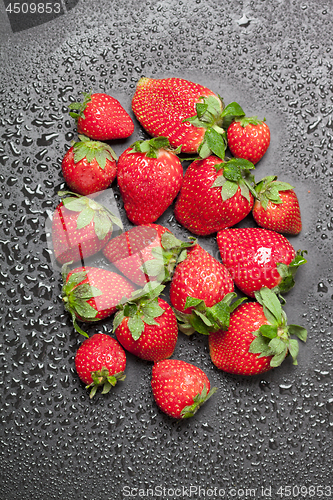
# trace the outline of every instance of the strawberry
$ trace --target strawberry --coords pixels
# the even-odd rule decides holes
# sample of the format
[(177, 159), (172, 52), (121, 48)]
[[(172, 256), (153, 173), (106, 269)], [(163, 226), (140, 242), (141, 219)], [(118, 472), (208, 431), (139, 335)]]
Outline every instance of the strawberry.
[(257, 224), (262, 227), (273, 230), (280, 233), (286, 233), (295, 235), (300, 233), (302, 226), (301, 216), (299, 202), (296, 194), (292, 187), (289, 183), (277, 181), (277, 176), (267, 176), (260, 181), (255, 187), (257, 195), (252, 212), (254, 218)]
[(173, 202), (180, 189), (183, 178), (183, 169), (180, 161), (176, 155), (177, 151), (170, 148), (168, 139), (161, 137), (145, 141), (138, 141), (131, 147), (125, 150), (119, 158), (117, 166), (117, 176), (119, 188), (124, 202), (124, 206), (128, 219), (136, 225), (151, 223), (157, 220)]
[(168, 415), (175, 418), (180, 419), (192, 417), (204, 402), (208, 400), (216, 391), (216, 387), (210, 388), (210, 382), (206, 374), (198, 367), (189, 363), (179, 360), (170, 359), (160, 361), (154, 364), (152, 371), (151, 385), (154, 399), (159, 408)]
[(82, 92), (84, 98), (83, 102), (75, 102), (69, 105), (70, 112), (70, 116), (74, 118), (77, 122), (77, 129), (79, 134), (83, 134), (92, 139), (99, 141), (127, 138), (134, 132), (134, 124), (130, 116), (116, 99), (104, 93), (89, 93)]
[(186, 257), (186, 249), (194, 245), (195, 241), (184, 242), (176, 238), (167, 228), (157, 224), (147, 224), (140, 226), (136, 226), (109, 241), (109, 242), (103, 250), (105, 257), (125, 275), (125, 276), (138, 285), (143, 286), (148, 282), (155, 281), (162, 283), (170, 280), (176, 265)]
[(91, 399), (97, 391), (98, 387), (103, 387), (102, 394), (108, 393), (112, 387), (116, 384), (118, 380), (125, 380), (126, 355), (124, 350), (116, 340), (108, 335), (104, 334), (94, 334), (93, 336), (85, 340), (79, 347), (75, 356), (75, 368), (80, 379), (86, 384), (86, 388), (91, 388), (90, 395)]
[[(234, 288), (233, 281), (229, 272), (224, 265), (213, 257), (205, 250), (200, 245), (196, 244), (193, 248), (187, 250), (187, 256), (183, 262), (179, 263), (175, 269), (170, 287), (170, 301), (176, 312), (177, 317), (182, 323), (182, 330), (186, 333), (193, 333), (191, 316), (194, 306), (204, 301), (205, 306), (209, 308), (216, 305), (228, 294), (233, 292)], [(193, 299), (199, 299), (199, 301), (189, 306), (187, 301), (190, 296)]]
[(62, 161), (62, 171), (65, 181), (72, 191), (79, 193), (82, 195), (88, 195), (105, 189), (112, 183), (116, 176), (116, 163), (117, 157), (111, 147), (104, 143), (97, 141), (92, 141), (87, 137), (80, 135), (80, 141), (76, 142), (66, 153)]
[(217, 241), (222, 261), (231, 274), (237, 287), (248, 296), (254, 297), (254, 293), (264, 287), (272, 289), (278, 293), (285, 293), (293, 287), (295, 283), (294, 276), (299, 266), (306, 262), (302, 252), (296, 252), (290, 242), (282, 235), (273, 231), (262, 228), (231, 228), (218, 232)]
[(223, 120), (223, 103), (220, 97), (204, 86), (179, 78), (154, 79), (142, 77), (138, 82), (132, 101), (132, 108), (138, 120), (147, 132), (154, 137), (163, 136), (168, 138), (172, 147), (176, 148), (180, 147), (183, 153), (198, 153), (203, 157), (207, 156), (213, 151), (218, 157), (225, 148), (225, 131), (221, 128)]
[(130, 297), (135, 289), (133, 285), (123, 277), (111, 271), (95, 267), (79, 267), (72, 270), (65, 264), (62, 269), (63, 286), (62, 289), (62, 299), (64, 304), (65, 310), (71, 314), (74, 328), (80, 333), (86, 336), (88, 335), (77, 325), (77, 320), (84, 322), (95, 322), (106, 318), (117, 312), (117, 306), (124, 297)]
[(58, 194), (63, 198), (62, 202), (57, 206), (52, 219), (52, 239), (55, 256), (59, 263), (82, 261), (98, 252), (106, 245), (110, 238), (113, 231), (113, 224), (117, 224), (122, 229), (122, 224), (120, 220), (109, 211), (108, 209), (89, 197), (83, 197), (74, 193), (60, 191)]
[(307, 333), (305, 329), (297, 325), (287, 325), (287, 319), (280, 302), (274, 292), (267, 288), (263, 288), (256, 294), (257, 302), (251, 302), (240, 305), (231, 315), (228, 331), (221, 330), (212, 333), (208, 336), (210, 356), (212, 361), (216, 367), (231, 374), (250, 375), (260, 374), (280, 365), (289, 353), (293, 360), (293, 364), (297, 364), (297, 358), (299, 347), (296, 339), (291, 339), (290, 335), (294, 335), (306, 342)]
[(253, 164), (245, 160), (232, 159), (226, 162), (212, 155), (204, 159), (196, 160), (190, 164), (186, 171), (181, 190), (176, 202), (174, 212), (176, 220), (193, 233), (199, 235), (209, 235), (227, 227), (233, 226), (247, 216), (251, 211), (254, 199), (253, 197), (254, 191), (251, 185), (253, 178), (249, 171), (254, 168)]
[(170, 357), (173, 353), (177, 342), (178, 332), (177, 319), (172, 309), (168, 303), (159, 297), (164, 288), (162, 285), (147, 284), (144, 289), (133, 293), (132, 295), (120, 309), (115, 316), (113, 326), (117, 339), (126, 350), (144, 360), (156, 362)]
[(263, 157), (269, 146), (270, 142), (270, 130), (267, 124), (255, 116), (253, 117), (244, 117), (236, 118), (229, 126), (227, 130), (227, 140), (229, 149), (234, 156), (236, 157), (245, 159), (255, 164)]

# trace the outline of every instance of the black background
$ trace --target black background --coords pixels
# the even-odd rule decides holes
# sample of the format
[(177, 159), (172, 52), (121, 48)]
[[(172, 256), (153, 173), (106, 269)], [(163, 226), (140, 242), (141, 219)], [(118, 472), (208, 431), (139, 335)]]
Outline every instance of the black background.
[[(8, 500), (102, 500), (137, 498), (149, 488), (166, 487), (163, 499), (177, 498), (177, 487), (190, 488), (194, 499), (194, 488), (211, 489), (218, 487), (226, 491), (224, 498), (251, 498), (250, 488), (257, 488), (256, 498), (264, 498), (261, 488), (271, 488), (271, 498), (280, 498), (278, 487), (292, 486), (295, 497), (301, 490), (311, 496), (310, 486), (332, 485), (332, 441), (333, 419), (332, 370), (332, 245), (333, 211), (332, 193), (333, 105), (331, 32), (333, 20), (329, 3), (321, 0), (239, 1), (188, 0), (148, 1), (80, 1), (72, 10), (51, 22), (13, 33), (9, 21), (2, 17), (0, 92), (1, 109), (0, 180), (0, 261), (1, 323), (0, 353), (1, 373), (1, 498)], [(99, 394), (91, 401), (74, 370), (74, 355), (82, 339), (75, 333), (59, 299), (61, 285), (59, 271), (53, 268), (46, 241), (45, 223), (58, 202), (57, 192), (63, 185), (60, 164), (65, 151), (76, 136), (74, 124), (66, 110), (71, 99), (77, 99), (81, 90), (106, 92), (119, 99), (129, 113), (137, 79), (143, 75), (151, 77), (179, 76), (204, 84), (220, 94), (226, 102), (238, 101), (249, 116), (265, 117), (273, 135), (270, 148), (255, 170), (257, 180), (271, 173), (293, 185), (300, 199), (304, 227), (300, 236), (289, 238), (295, 247), (308, 250), (308, 264), (298, 271), (296, 287), (288, 294), (286, 312), (291, 323), (299, 323), (308, 329), (308, 342), (300, 347), (299, 364), (296, 368), (287, 360), (281, 367), (260, 377), (244, 378), (220, 373), (210, 362), (206, 339), (197, 335), (187, 338), (181, 334), (173, 357), (185, 360), (203, 368), (218, 391), (192, 419), (178, 422), (167, 417), (156, 408), (150, 389), (151, 364), (128, 355), (127, 378), (105, 397)], [(158, 220), (184, 239), (189, 235), (174, 221), (171, 208)], [(133, 137), (113, 145), (118, 155), (131, 143), (146, 136), (137, 123)], [(217, 258), (216, 238), (200, 238), (200, 243)], [(88, 328), (91, 335), (94, 331), (111, 332), (112, 320)], [(112, 186), (124, 223), (128, 226), (116, 183)], [(189, 498), (189, 490), (185, 489), (179, 498)], [(250, 216), (241, 225), (254, 225)], [(284, 499), (289, 491), (280, 490)]]

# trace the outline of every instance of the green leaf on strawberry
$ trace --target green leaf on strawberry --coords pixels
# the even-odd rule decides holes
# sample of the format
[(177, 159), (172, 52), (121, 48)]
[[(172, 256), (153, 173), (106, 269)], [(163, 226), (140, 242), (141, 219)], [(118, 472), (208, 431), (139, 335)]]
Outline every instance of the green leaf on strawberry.
[(242, 196), (250, 202), (250, 192), (254, 197), (256, 194), (253, 187), (254, 177), (250, 171), (255, 168), (252, 163), (243, 159), (233, 158), (225, 162), (215, 165), (215, 169), (219, 171), (223, 169), (223, 174), (217, 177), (211, 187), (211, 188), (222, 187), (221, 194), (223, 202), (231, 198), (237, 193), (238, 187), (240, 187)]
[(216, 392), (217, 388), (218, 387), (215, 387), (211, 388), (209, 392), (207, 392), (207, 388), (205, 384), (204, 384), (202, 392), (197, 394), (193, 399), (193, 404), (184, 407), (181, 412), (181, 417), (184, 418), (189, 418), (193, 416), (202, 405), (204, 403)]
[(306, 250), (302, 251), (298, 250), (295, 257), (292, 262), (288, 265), (280, 263), (277, 264), (277, 269), (282, 279), (278, 285), (272, 289), (278, 294), (286, 293), (295, 285), (295, 281), (294, 277), (299, 267), (307, 262), (304, 256), (307, 252)]
[(77, 121), (80, 118), (85, 118), (84, 113), (84, 111), (87, 105), (91, 100), (92, 92), (88, 93), (82, 92), (84, 99), (82, 103), (80, 102), (76, 102), (72, 103), (67, 107), (71, 110), (74, 110), (69, 113), (69, 115)]
[(159, 137), (155, 137), (151, 139), (142, 141), (136, 141), (131, 147), (132, 149), (128, 151), (128, 154), (137, 153), (143, 153), (149, 158), (158, 158), (158, 154), (160, 149), (168, 151), (176, 155), (180, 154), (181, 150), (181, 146), (175, 149), (171, 146), (167, 137), (161, 136)]
[(289, 353), (293, 360), (293, 364), (297, 365), (297, 357), (299, 350), (298, 340), (290, 338), (291, 335), (295, 335), (305, 342), (307, 337), (306, 329), (297, 325), (287, 325), (287, 319), (285, 313), (282, 308), (281, 303), (276, 294), (271, 290), (265, 287), (255, 293), (256, 300), (263, 306), (265, 316), (269, 324), (262, 325), (257, 331), (253, 332), (255, 338), (252, 342), (249, 349), (249, 353), (257, 354), (261, 357), (271, 356), (270, 367), (278, 367), (284, 360)]
[(266, 176), (254, 186), (256, 193), (256, 198), (260, 201), (261, 205), (266, 212), (269, 202), (276, 204), (283, 204), (281, 197), (279, 193), (282, 191), (287, 191), (292, 190), (295, 188), (287, 182), (277, 181), (277, 176)]
[(222, 113), (223, 123), (223, 128), (227, 129), (231, 123), (234, 119), (240, 117), (245, 116), (245, 113), (241, 107), (237, 102), (232, 102), (226, 106)]
[(81, 134), (79, 136), (80, 141), (73, 144), (74, 160), (75, 164), (82, 160), (86, 158), (87, 162), (90, 163), (95, 159), (102, 170), (104, 170), (106, 165), (106, 160), (117, 160), (118, 158), (116, 154), (112, 148), (108, 144), (98, 141), (94, 141), (85, 136)]

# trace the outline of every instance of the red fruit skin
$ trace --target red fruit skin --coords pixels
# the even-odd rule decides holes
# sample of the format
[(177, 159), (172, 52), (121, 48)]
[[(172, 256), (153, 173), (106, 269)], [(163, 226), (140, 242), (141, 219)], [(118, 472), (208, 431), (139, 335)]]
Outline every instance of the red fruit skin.
[(96, 93), (91, 95), (91, 99), (88, 103), (84, 111), (84, 117), (79, 117), (77, 124), (77, 129), (79, 134), (83, 134), (92, 139), (101, 141), (125, 138), (130, 136), (134, 130), (134, 124), (130, 116), (121, 105), (118, 100), (104, 93)]
[(132, 108), (138, 120), (147, 132), (151, 135), (156, 137), (163, 136), (167, 137), (172, 147), (176, 148), (182, 146), (182, 153), (196, 153), (205, 135), (206, 129), (201, 127), (197, 127), (189, 123), (183, 122), (183, 120), (196, 115), (196, 103), (202, 102), (201, 96), (214, 96), (219, 100), (215, 93), (203, 86), (180, 78), (152, 79), (143, 77), (139, 81), (132, 102)]
[(79, 216), (79, 212), (74, 212), (66, 208), (62, 201), (56, 208), (52, 220), (52, 240), (55, 257), (60, 264), (64, 264), (70, 262), (82, 261), (100, 251), (107, 243), (111, 237), (112, 231), (108, 232), (104, 239), (99, 240), (94, 229), (94, 222), (92, 221), (82, 229), (77, 229), (77, 220)]
[[(86, 272), (86, 279), (82, 280), (78, 285), (88, 283), (100, 290), (102, 294), (88, 300), (87, 303), (94, 308), (98, 312), (94, 319), (95, 320), (101, 320), (110, 316), (116, 312), (118, 304), (123, 297), (130, 297), (135, 290), (135, 287), (125, 278), (111, 271), (99, 268), (86, 266), (88, 267), (79, 267), (74, 269), (69, 272), (66, 278), (66, 282), (73, 273), (82, 272)], [(82, 320), (78, 314), (76, 313), (77, 320)]]
[(147, 224), (140, 226), (136, 226), (113, 239), (103, 248), (103, 253), (108, 260), (112, 263), (128, 278), (133, 282), (142, 287), (148, 282), (156, 280), (156, 276), (148, 276), (139, 268), (148, 261), (154, 259), (152, 251), (155, 248), (161, 247), (161, 236), (166, 232), (170, 233), (169, 229), (157, 224)]
[(264, 228), (276, 231), (276, 232), (296, 235), (300, 233), (302, 229), (302, 223), (299, 202), (296, 194), (294, 190), (289, 190), (285, 191), (280, 191), (279, 195), (282, 201), (282, 204), (276, 204), (269, 201), (266, 211), (262, 206), (259, 200), (255, 201), (252, 212), (254, 219), (258, 225)]
[(187, 168), (181, 189), (175, 205), (174, 214), (178, 222), (194, 234), (201, 235), (208, 235), (236, 224), (246, 217), (251, 211), (254, 199), (251, 193), (249, 193), (250, 202), (242, 196), (240, 186), (232, 198), (223, 201), (221, 194), (221, 187), (211, 187), (215, 180), (223, 174), (223, 170), (216, 171), (213, 165), (222, 164), (222, 159), (212, 155), (203, 160), (196, 160)]
[(188, 296), (204, 300), (207, 307), (211, 307), (222, 300), (226, 294), (234, 291), (234, 286), (233, 281), (229, 272), (224, 265), (213, 257), (205, 250), (197, 244), (192, 248), (188, 250), (188, 254), (185, 260), (178, 265), (175, 270), (170, 287), (170, 300), (172, 305), (177, 311), (189, 314), (193, 308), (185, 308), (185, 303)]
[(197, 394), (202, 392), (204, 385), (206, 385), (208, 394), (210, 390), (210, 381), (204, 372), (199, 368), (193, 365), (180, 360), (163, 360), (154, 364), (152, 371), (152, 376), (151, 385), (154, 399), (159, 408), (165, 413), (171, 417), (179, 419), (183, 418), (180, 412), (187, 406), (192, 405), (194, 399)]
[(117, 172), (116, 161), (112, 161), (106, 158), (106, 164), (104, 169), (102, 169), (94, 158), (90, 164), (85, 158), (76, 163), (74, 161), (74, 147), (72, 146), (66, 153), (62, 162), (62, 172), (66, 183), (71, 190), (85, 196), (100, 191), (107, 189), (114, 180)]
[(146, 324), (144, 330), (138, 340), (134, 340), (128, 326), (128, 319), (130, 318), (125, 317), (120, 325), (116, 328), (115, 332), (117, 339), (124, 348), (131, 353), (140, 358), (148, 361), (152, 361), (156, 362), (168, 358), (173, 354), (178, 338), (178, 326), (176, 317), (172, 309), (167, 302), (158, 297), (158, 305), (165, 311), (161, 316), (154, 318), (158, 325), (150, 325)]
[(263, 156), (269, 147), (270, 141), (270, 130), (268, 126), (265, 122), (259, 125), (255, 125), (249, 124), (244, 127), (237, 121), (233, 121), (228, 128), (227, 133), (227, 138), (228, 146), (233, 156), (240, 158), (246, 159), (254, 164), (256, 164)]
[(83, 342), (78, 349), (75, 358), (75, 367), (79, 377), (86, 385), (92, 384), (93, 380), (91, 376), (91, 372), (98, 371), (104, 367), (108, 368), (110, 376), (122, 372), (124, 372), (126, 367), (126, 355), (124, 350), (120, 344), (113, 338), (105, 334), (95, 334)]
[(217, 368), (224, 371), (232, 374), (247, 375), (254, 375), (264, 373), (271, 369), (270, 362), (273, 357), (261, 357), (257, 354), (248, 353), (250, 345), (255, 337), (252, 332), (256, 332), (263, 324), (269, 324), (264, 314), (263, 308), (258, 302), (249, 302), (241, 305), (231, 314), (229, 327), (227, 331), (221, 330), (210, 334), (208, 339), (210, 355), (212, 361)]
[(254, 292), (260, 290), (263, 286), (272, 289), (280, 283), (282, 279), (277, 268), (278, 263), (289, 265), (296, 255), (296, 252), (286, 237), (279, 233), (262, 228), (230, 228), (219, 232), (217, 235), (217, 241), (222, 261), (231, 274), (235, 284), (242, 292), (251, 297), (254, 297)]
[(172, 203), (180, 190), (183, 178), (183, 169), (180, 161), (175, 154), (164, 150), (159, 150), (157, 154), (158, 158), (148, 158), (145, 153), (130, 153), (132, 148), (127, 148), (119, 158), (117, 166), (117, 178), (119, 187), (124, 203), (124, 207), (128, 218), (133, 224), (140, 225), (154, 222), (159, 218)]

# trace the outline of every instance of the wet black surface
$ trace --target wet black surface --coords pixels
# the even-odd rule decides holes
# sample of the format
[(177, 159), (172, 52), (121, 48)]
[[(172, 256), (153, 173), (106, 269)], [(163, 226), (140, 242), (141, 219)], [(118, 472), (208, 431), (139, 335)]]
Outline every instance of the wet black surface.
[[(293, 497), (333, 497), (332, 466), (333, 399), (332, 390), (332, 250), (333, 204), (332, 198), (333, 100), (331, 49), (332, 15), (329, 2), (310, 0), (266, 2), (192, 0), (92, 2), (80, 0), (72, 10), (51, 22), (13, 33), (6, 18), (2, 17), (0, 96), (1, 103), (0, 190), (1, 396), (1, 499), (20, 500), (102, 500), (132, 498), (266, 498), (285, 498), (291, 485)], [(208, 86), (229, 102), (238, 101), (248, 115), (265, 116), (273, 134), (270, 148), (256, 169), (256, 180), (270, 173), (294, 185), (300, 200), (304, 227), (300, 236), (290, 238), (295, 247), (308, 250), (308, 264), (298, 271), (296, 287), (288, 294), (286, 310), (290, 322), (304, 325), (308, 330), (308, 342), (300, 346), (299, 365), (295, 367), (288, 363), (260, 377), (242, 378), (221, 373), (210, 363), (206, 339), (195, 334), (190, 338), (180, 335), (174, 356), (202, 367), (218, 391), (193, 418), (182, 422), (171, 420), (156, 408), (150, 390), (151, 364), (128, 355), (127, 378), (105, 397), (98, 394), (91, 402), (74, 369), (74, 355), (82, 339), (74, 331), (59, 298), (61, 284), (59, 272), (53, 267), (46, 241), (45, 223), (58, 202), (56, 193), (63, 184), (60, 166), (64, 154), (75, 134), (73, 120), (67, 115), (67, 106), (83, 90), (105, 91), (118, 99), (128, 111), (137, 80), (142, 75), (154, 77), (179, 76)], [(183, 238), (189, 235), (174, 220), (171, 208), (158, 220)], [(146, 136), (137, 123), (133, 137), (113, 145), (118, 155), (135, 140)], [(200, 238), (201, 245), (217, 256), (215, 238)], [(89, 332), (111, 332), (111, 320), (89, 328)], [(116, 184), (112, 187), (126, 226), (126, 220)], [(254, 225), (250, 216), (240, 225)]]

